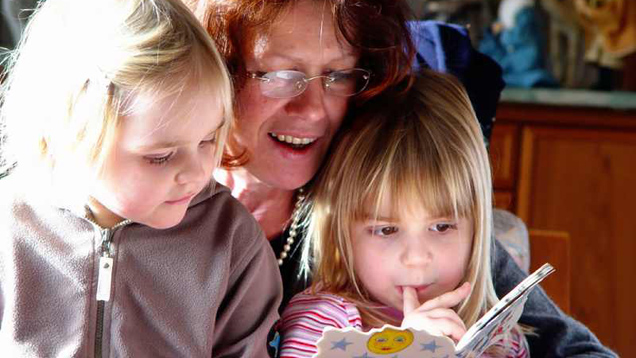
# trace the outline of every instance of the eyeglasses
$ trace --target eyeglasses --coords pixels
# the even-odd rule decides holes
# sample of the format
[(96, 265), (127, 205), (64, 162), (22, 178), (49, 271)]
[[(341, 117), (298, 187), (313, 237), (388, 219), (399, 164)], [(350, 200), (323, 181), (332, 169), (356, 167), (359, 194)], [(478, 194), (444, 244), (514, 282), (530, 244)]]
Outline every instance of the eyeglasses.
[(335, 71), (328, 74), (309, 77), (303, 72), (291, 70), (283, 70), (268, 72), (248, 72), (248, 78), (260, 80), (260, 88), (263, 95), (272, 98), (291, 98), (300, 95), (307, 89), (309, 82), (315, 79), (321, 79), (325, 92), (334, 95), (347, 97), (356, 95), (362, 92), (367, 86), (370, 80), (371, 72), (363, 69), (355, 68), (343, 70)]

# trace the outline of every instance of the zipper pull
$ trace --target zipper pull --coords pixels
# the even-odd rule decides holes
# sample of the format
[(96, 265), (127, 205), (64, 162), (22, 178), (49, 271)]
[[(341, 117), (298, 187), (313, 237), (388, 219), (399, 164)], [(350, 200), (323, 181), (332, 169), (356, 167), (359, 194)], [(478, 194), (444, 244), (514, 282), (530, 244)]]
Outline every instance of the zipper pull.
[(114, 261), (110, 256), (110, 229), (104, 229), (102, 234), (103, 238), (102, 245), (102, 256), (100, 257), (99, 264), (97, 292), (96, 297), (97, 301), (109, 301), (111, 292), (112, 276), (112, 272)]

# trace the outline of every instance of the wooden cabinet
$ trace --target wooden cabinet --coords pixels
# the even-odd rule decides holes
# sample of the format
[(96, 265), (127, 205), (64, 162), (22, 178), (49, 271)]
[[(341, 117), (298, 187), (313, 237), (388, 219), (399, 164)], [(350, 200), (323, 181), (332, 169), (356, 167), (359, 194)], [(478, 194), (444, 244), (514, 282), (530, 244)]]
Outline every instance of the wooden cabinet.
[(521, 217), (530, 229), (565, 231), (570, 235), (570, 314), (590, 328), (602, 342), (624, 357), (636, 357), (636, 345), (632, 344), (636, 333), (636, 305), (632, 304), (636, 296), (636, 178), (636, 110), (617, 110), (593, 108), (553, 106), (503, 102), (499, 107), (491, 141), (490, 153), (493, 168), (496, 206), (509, 209)]

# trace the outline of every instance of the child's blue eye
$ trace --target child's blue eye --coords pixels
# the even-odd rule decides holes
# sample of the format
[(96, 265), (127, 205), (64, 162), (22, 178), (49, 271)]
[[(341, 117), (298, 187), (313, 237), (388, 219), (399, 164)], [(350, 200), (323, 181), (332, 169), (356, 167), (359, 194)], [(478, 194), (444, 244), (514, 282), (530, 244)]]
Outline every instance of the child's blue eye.
[(173, 152), (161, 157), (146, 157), (146, 160), (150, 163), (148, 164), (157, 165), (162, 165), (167, 163), (173, 157), (175, 152)]

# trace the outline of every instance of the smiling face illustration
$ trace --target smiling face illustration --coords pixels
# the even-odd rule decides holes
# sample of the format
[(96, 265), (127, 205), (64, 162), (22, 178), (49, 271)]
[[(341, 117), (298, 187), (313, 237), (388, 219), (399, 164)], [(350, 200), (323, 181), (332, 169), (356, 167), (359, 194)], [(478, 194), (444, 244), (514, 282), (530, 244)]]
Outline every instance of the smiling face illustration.
[(372, 335), (367, 343), (367, 347), (370, 352), (377, 354), (390, 354), (398, 352), (406, 348), (411, 345), (414, 339), (413, 333), (408, 330), (398, 330), (390, 328), (385, 328), (385, 329)]

